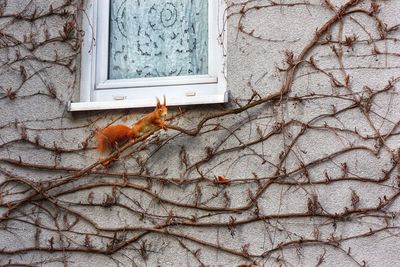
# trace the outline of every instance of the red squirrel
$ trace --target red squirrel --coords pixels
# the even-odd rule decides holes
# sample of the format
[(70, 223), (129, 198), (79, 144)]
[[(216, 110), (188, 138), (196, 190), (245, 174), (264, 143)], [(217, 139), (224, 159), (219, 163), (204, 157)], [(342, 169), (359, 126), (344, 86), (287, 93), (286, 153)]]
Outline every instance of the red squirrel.
[(165, 130), (168, 128), (166, 128), (165, 119), (167, 114), (166, 99), (164, 94), (164, 103), (165, 104), (161, 105), (160, 101), (157, 97), (157, 104), (155, 109), (150, 113), (146, 115), (135, 123), (131, 128), (125, 125), (111, 125), (102, 129), (98, 133), (96, 137), (97, 143), (97, 147), (96, 147), (99, 152), (103, 153), (115, 147), (115, 145), (126, 140), (134, 140), (151, 131), (161, 128)]

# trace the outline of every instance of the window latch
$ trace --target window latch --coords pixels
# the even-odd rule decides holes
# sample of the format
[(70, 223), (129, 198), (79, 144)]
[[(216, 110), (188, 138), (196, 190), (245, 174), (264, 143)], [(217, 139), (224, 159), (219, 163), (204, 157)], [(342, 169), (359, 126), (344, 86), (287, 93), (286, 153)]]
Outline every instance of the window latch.
[(196, 92), (186, 92), (186, 94), (185, 94), (187, 97), (196, 96)]
[(124, 96), (113, 96), (114, 100), (118, 100), (116, 101), (123, 100), (124, 100), (128, 97)]

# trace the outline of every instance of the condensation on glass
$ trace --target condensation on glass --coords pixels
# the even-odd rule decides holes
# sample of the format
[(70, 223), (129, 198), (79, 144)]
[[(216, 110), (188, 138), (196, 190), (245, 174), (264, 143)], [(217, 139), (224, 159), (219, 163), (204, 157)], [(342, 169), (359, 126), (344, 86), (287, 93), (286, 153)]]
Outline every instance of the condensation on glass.
[(199, 75), (208, 73), (208, 1), (202, 0), (172, 0), (168, 1), (152, 0), (111, 0), (110, 33), (109, 68), (108, 75), (110, 79), (123, 79), (157, 77), (176, 76)]

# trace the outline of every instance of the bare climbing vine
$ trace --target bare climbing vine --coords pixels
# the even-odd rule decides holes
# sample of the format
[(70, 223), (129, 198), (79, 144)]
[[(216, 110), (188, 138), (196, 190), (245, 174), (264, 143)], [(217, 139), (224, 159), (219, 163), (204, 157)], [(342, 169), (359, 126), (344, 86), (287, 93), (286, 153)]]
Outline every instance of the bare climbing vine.
[[(276, 68), (243, 76), (245, 93), (233, 91), (230, 105), (180, 108), (170, 108), (168, 132), (156, 131), (124, 146), (101, 160), (94, 149), (94, 133), (100, 128), (117, 121), (130, 125), (146, 111), (94, 112), (71, 114), (65, 111), (66, 103), (79, 94), (79, 75), (80, 45), (84, 33), (79, 25), (85, 17), (82, 2), (77, 0), (39, 1), (4, 1), (0, 2), (0, 117), (0, 266), (80, 265), (82, 255), (95, 255), (111, 264), (125, 266), (166, 266), (165, 262), (204, 266), (222, 264), (228, 266), (264, 266), (331, 265), (336, 256), (347, 266), (368, 266), (360, 241), (382, 242), (399, 236), (398, 208), (400, 191), (399, 160), (400, 117), (399, 112), (400, 51), (397, 50), (400, 24), (387, 24), (388, 14), (381, 11), (397, 1), (356, 0), (274, 1), (228, 1), (227, 24), (237, 31), (228, 44), (228, 59), (249, 54), (248, 46), (274, 45), (280, 56), (264, 51), (261, 58), (272, 63)], [(307, 40), (280, 40), (268, 36), (262, 25), (253, 25), (250, 19), (277, 11), (285, 20), (299, 10), (320, 22)], [(106, 169), (100, 164), (116, 156), (120, 158)], [(228, 86), (233, 78), (228, 65)]]

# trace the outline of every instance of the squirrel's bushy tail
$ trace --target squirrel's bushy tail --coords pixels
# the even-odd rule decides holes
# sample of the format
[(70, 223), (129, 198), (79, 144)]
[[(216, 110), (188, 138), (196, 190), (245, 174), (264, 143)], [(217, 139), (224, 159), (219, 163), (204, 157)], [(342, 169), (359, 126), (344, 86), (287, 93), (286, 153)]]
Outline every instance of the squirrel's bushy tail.
[(106, 129), (101, 129), (103, 130), (99, 130), (96, 135), (96, 147), (97, 151), (103, 153), (107, 150), (110, 145), (108, 141), (108, 137), (102, 132)]
[(130, 138), (131, 132), (131, 128), (125, 125), (111, 125), (99, 131), (96, 136), (96, 143), (97, 141), (96, 149), (100, 152), (102, 153), (109, 149), (116, 143), (124, 140)]

